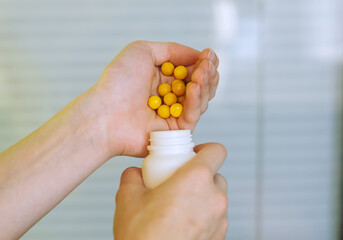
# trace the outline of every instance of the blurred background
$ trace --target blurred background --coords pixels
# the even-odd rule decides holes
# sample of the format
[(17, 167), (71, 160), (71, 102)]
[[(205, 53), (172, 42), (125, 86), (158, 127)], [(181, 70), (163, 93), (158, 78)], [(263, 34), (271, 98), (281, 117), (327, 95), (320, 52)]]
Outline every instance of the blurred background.
[[(40, 126), (70, 101), (93, 85), (98, 79), (105, 66), (125, 45), (134, 40), (173, 41), (188, 45), (201, 50), (211, 46), (221, 59), (220, 68), (221, 80), (217, 95), (200, 121), (194, 133), (194, 140), (197, 144), (212, 141), (222, 142), (227, 148), (230, 156), (220, 172), (229, 180), (229, 211), (230, 227), (226, 239), (244, 240), (297, 239), (326, 240), (342, 239), (342, 122), (343, 52), (343, 2), (339, 0), (179, 0), (170, 1), (156, 0), (50, 0), (0, 0), (0, 151), (4, 150)], [(92, 175), (60, 204), (30, 230), (22, 239), (112, 239), (112, 222), (115, 205), (115, 196), (122, 171), (129, 166), (141, 166), (142, 159), (120, 157), (110, 160)]]

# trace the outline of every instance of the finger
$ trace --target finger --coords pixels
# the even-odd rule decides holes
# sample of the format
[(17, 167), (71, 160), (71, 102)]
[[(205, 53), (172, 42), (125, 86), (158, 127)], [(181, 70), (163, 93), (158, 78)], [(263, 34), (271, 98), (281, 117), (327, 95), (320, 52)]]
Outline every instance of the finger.
[(192, 81), (193, 83), (197, 83), (200, 85), (200, 89), (201, 113), (205, 112), (208, 106), (210, 85), (209, 84), (209, 77), (208, 72), (211, 65), (211, 63), (207, 60), (203, 60), (200, 64), (199, 66), (192, 76)]
[(208, 48), (206, 49), (204, 49), (201, 53), (201, 58), (199, 57), (200, 60), (202, 60), (206, 59), (212, 62), (212, 63), (215, 67), (217, 69), (219, 65), (219, 59), (216, 54), (212, 49)]
[(220, 224), (210, 239), (213, 240), (224, 240), (226, 236), (228, 230), (229, 224), (229, 222), (226, 216), (221, 222)]
[(212, 62), (216, 69), (218, 68), (219, 64), (219, 59), (216, 54), (212, 49), (205, 49), (209, 52), (208, 53), (207, 59), (208, 59)]
[(209, 100), (213, 99), (216, 93), (217, 87), (218, 87), (219, 79), (219, 75), (218, 71), (216, 71), (215, 76), (211, 78), (210, 78), (209, 82), (210, 86), (209, 95)]
[(226, 194), (228, 193), (228, 184), (224, 176), (220, 174), (217, 173), (214, 177), (214, 183), (218, 188), (220, 191)]
[(200, 109), (201, 105), (200, 96), (200, 87), (197, 83), (193, 83), (188, 87), (186, 91), (186, 97), (183, 103), (184, 105), (184, 109), (178, 120), (178, 125), (179, 125), (181, 129), (189, 129), (193, 130), (193, 129), (200, 118), (201, 113)]
[(187, 70), (188, 74), (186, 79), (184, 80), (187, 82), (191, 81), (191, 77), (194, 71), (198, 68), (200, 64), (203, 60), (208, 59), (208, 49), (203, 50), (201, 53), (200, 53), (198, 58), (195, 64), (192, 65), (187, 67)]
[(208, 61), (208, 75), (209, 93), (209, 97), (208, 101), (212, 99), (215, 95), (216, 90), (218, 85), (219, 79), (219, 74), (217, 70), (211, 61)]
[(147, 42), (149, 45), (151, 50), (155, 65), (158, 66), (167, 61), (171, 62), (175, 65), (182, 65), (187, 66), (191, 65), (195, 63), (199, 57), (200, 52), (192, 48), (179, 44), (175, 43), (155, 42)]
[(143, 181), (142, 172), (141, 168), (134, 167), (130, 167), (126, 169), (125, 169), (121, 176), (120, 187), (127, 186), (131, 186), (133, 187), (145, 189), (145, 186)]
[[(204, 49), (200, 54), (198, 59), (194, 65), (187, 67), (188, 74), (186, 80), (185, 80), (186, 82), (191, 81), (191, 77), (193, 73), (199, 66), (202, 61), (206, 59), (210, 61), (213, 65), (215, 69), (217, 69), (219, 62), (219, 60), (213, 50), (212, 50), (208, 48), (206, 49)], [(213, 56), (211, 52), (211, 50), (213, 52)]]
[(194, 150), (198, 154), (191, 160), (194, 165), (198, 164), (207, 166), (210, 170), (214, 176), (220, 168), (226, 159), (227, 156), (227, 152), (225, 147), (221, 144), (217, 143), (205, 143), (207, 144), (202, 144), (195, 147)]

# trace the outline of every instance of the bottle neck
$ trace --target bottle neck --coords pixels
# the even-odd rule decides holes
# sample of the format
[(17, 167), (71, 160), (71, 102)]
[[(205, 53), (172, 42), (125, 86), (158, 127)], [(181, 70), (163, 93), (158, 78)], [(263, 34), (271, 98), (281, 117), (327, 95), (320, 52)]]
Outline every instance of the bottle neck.
[(193, 152), (194, 143), (192, 141), (190, 130), (172, 130), (170, 131), (159, 131), (150, 133), (150, 144), (147, 149), (149, 150), (151, 154), (175, 154), (188, 153)]

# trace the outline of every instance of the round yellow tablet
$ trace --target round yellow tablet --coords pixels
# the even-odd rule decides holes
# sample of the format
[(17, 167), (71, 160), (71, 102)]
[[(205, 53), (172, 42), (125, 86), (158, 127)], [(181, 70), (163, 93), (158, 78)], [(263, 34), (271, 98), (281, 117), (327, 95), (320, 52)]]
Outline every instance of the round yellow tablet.
[(182, 80), (186, 78), (188, 73), (187, 74), (187, 70), (186, 67), (182, 66), (177, 66), (179, 67), (176, 67), (174, 71), (174, 75), (177, 79), (181, 79)]
[(175, 84), (177, 82), (183, 82), (183, 81), (179, 79), (176, 79), (172, 81), (171, 85)]
[(160, 106), (157, 111), (158, 115), (162, 118), (168, 118), (170, 115), (170, 107), (164, 104)]
[(173, 104), (170, 108), (170, 114), (174, 117), (178, 118), (181, 114), (183, 109), (183, 107), (180, 103), (177, 103)]
[(165, 83), (161, 84), (158, 88), (158, 92), (162, 97), (166, 95), (166, 94), (171, 92), (171, 85), (167, 83)]
[(181, 82), (175, 82), (172, 86), (172, 91), (176, 96), (180, 96), (184, 95), (186, 89), (185, 85), (183, 81), (179, 81)]
[(170, 106), (175, 103), (177, 102), (177, 96), (173, 93), (167, 93), (164, 97), (163, 99), (165, 104), (169, 106)]
[(173, 74), (175, 66), (174, 68), (174, 65), (170, 62), (167, 62), (163, 63), (161, 67), (161, 71), (164, 75), (169, 76), (171, 76)]
[(160, 97), (158, 96), (151, 96), (148, 101), (148, 106), (152, 109), (157, 109), (159, 106), (160, 108), (160, 106), (162, 102)]

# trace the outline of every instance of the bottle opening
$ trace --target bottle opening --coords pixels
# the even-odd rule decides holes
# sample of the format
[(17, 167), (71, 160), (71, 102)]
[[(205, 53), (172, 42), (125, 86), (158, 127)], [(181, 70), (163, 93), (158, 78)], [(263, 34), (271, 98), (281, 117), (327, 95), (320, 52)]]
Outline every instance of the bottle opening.
[(190, 130), (171, 130), (167, 131), (158, 131), (150, 132), (150, 140), (162, 140), (174, 138), (191, 138), (192, 135), (191, 134)]
[(150, 135), (150, 145), (148, 146), (148, 150), (162, 150), (167, 148), (171, 149), (180, 150), (187, 148), (187, 149), (192, 148), (194, 147), (194, 143), (192, 141), (192, 136), (190, 130), (171, 130), (169, 131), (159, 131), (151, 132)]

